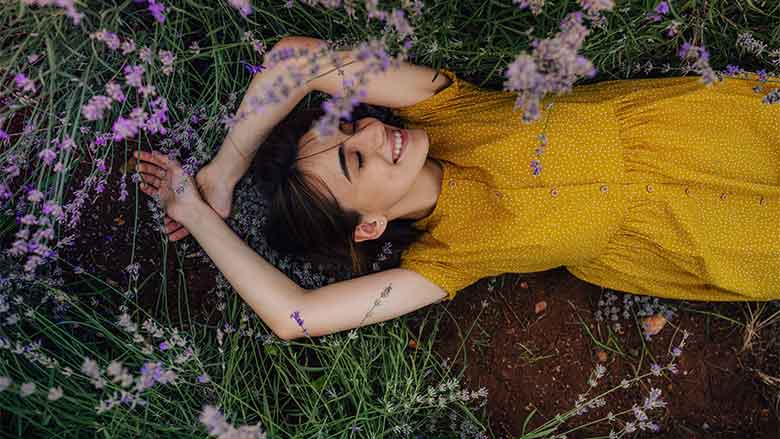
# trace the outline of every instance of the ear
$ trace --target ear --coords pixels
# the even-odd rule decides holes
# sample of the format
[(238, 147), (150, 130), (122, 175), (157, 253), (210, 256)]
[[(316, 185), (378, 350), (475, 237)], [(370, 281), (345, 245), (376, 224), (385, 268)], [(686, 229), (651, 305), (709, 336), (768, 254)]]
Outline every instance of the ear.
[(360, 242), (379, 238), (385, 230), (387, 225), (387, 220), (383, 217), (377, 217), (363, 222), (356, 227), (354, 237), (355, 242)]

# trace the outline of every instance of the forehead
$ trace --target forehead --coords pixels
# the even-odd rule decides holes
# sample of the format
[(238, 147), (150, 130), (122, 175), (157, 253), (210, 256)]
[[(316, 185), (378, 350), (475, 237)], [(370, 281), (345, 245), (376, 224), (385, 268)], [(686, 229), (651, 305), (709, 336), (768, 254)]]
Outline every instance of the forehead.
[[(299, 138), (299, 158), (298, 163), (301, 169), (312, 176), (319, 177), (311, 179), (313, 183), (320, 185), (324, 184), (334, 195), (341, 192), (340, 188), (348, 183), (340, 167), (338, 155), (339, 146), (344, 136), (338, 134), (324, 138), (319, 137), (312, 129)], [(319, 179), (323, 181), (315, 181)]]

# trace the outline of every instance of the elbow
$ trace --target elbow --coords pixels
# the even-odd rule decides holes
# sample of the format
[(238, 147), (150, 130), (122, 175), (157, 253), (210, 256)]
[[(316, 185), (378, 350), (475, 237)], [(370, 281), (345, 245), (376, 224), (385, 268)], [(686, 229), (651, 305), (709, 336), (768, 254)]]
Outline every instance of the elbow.
[(277, 51), (283, 49), (288, 49), (296, 50), (307, 49), (310, 51), (316, 51), (328, 44), (324, 41), (316, 38), (297, 36), (286, 36), (281, 39), (266, 53), (264, 62), (267, 62), (271, 59), (269, 58), (271, 52)]
[(288, 341), (292, 340), (296, 338), (291, 333), (286, 330), (283, 330), (273, 329), (273, 332), (275, 336), (279, 339), (284, 341)]
[(325, 41), (317, 38), (302, 36), (286, 36), (279, 40), (274, 46), (275, 48), (277, 47), (306, 48), (313, 49), (326, 45)]
[(300, 338), (304, 337), (304, 334), (300, 331), (294, 332), (296, 331), (284, 330), (273, 330), (276, 337), (284, 341), (291, 341)]
[(299, 326), (292, 324), (287, 324), (287, 322), (277, 322), (276, 324), (270, 327), (276, 337), (280, 339), (285, 341), (289, 341), (297, 339), (305, 336), (302, 330)]

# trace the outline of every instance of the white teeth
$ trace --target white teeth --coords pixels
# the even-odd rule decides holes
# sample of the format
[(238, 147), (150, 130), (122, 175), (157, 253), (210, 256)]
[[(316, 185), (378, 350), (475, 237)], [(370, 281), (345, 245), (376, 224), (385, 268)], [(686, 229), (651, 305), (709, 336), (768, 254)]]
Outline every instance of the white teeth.
[(396, 160), (399, 158), (400, 152), (402, 148), (402, 136), (400, 132), (398, 131), (394, 131), (395, 140), (394, 151), (394, 160)]

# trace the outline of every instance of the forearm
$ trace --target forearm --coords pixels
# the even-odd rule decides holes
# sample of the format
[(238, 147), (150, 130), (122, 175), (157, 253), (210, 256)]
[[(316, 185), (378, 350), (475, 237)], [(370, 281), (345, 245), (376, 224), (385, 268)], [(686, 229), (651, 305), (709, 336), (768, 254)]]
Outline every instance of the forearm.
[(277, 335), (284, 336), (285, 330), (289, 325), (290, 314), (304, 293), (304, 289), (298, 286), (283, 273), (267, 262), (234, 233), (220, 217), (206, 203), (201, 203), (193, 211), (188, 222), (184, 224), (226, 278), (243, 299)]
[(223, 169), (227, 178), (231, 179), (233, 183), (237, 182), (247, 171), (259, 147), (278, 123), (286, 117), (289, 113), (311, 89), (305, 85), (301, 87), (291, 89), (288, 97), (280, 96), (281, 102), (264, 106), (261, 112), (255, 113), (252, 108), (252, 101), (258, 99), (262, 101), (267, 90), (271, 89), (277, 77), (286, 75), (288, 62), (281, 62), (275, 66), (254, 75), (237, 111), (239, 121), (232, 126), (224, 140), (217, 155), (214, 160), (217, 165)]

